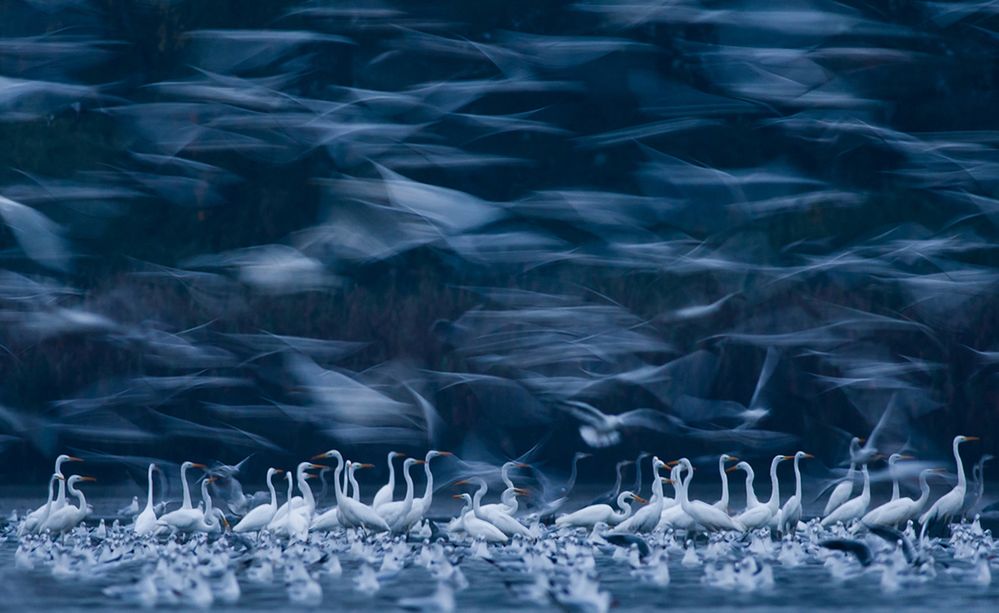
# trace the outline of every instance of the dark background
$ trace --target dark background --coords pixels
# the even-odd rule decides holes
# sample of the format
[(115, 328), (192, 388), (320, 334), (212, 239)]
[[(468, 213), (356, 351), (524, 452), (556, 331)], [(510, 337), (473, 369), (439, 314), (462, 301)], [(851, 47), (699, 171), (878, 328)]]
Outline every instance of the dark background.
[[(584, 448), (574, 421), (556, 408), (567, 397), (524, 381), (570, 374), (600, 383), (577, 396), (609, 414), (647, 406), (708, 431), (728, 431), (734, 424), (677, 410), (680, 395), (748, 404), (768, 347), (780, 351), (759, 429), (792, 434), (830, 466), (840, 463), (848, 434), (867, 435), (891, 402), (897, 402), (884, 446), (945, 458), (955, 433), (983, 436), (968, 456), (999, 449), (997, 246), (999, 142), (999, 21), (985, 3), (829, 2), (572, 3), (568, 2), (266, 2), (96, 0), (44, 2), (0, 1), (0, 194), (58, 223), (62, 246), (40, 257), (8, 218), (0, 228), (3, 277), (0, 299), (0, 424), (9, 479), (40, 478), (58, 452), (234, 462), (255, 451), (255, 469), (336, 446), (371, 461), (392, 445), (414, 450), (434, 445), (492, 461), (518, 456), (547, 436), (536, 456), (564, 469), (573, 450)], [(292, 374), (288, 345), (275, 350), (262, 333), (356, 342), (303, 353), (407, 405), (406, 380), (436, 407), (445, 428), (386, 441), (369, 431), (362, 442), (337, 439), (340, 422)], [(530, 300), (552, 319), (533, 327), (527, 314), (502, 330), (515, 342), (493, 351), (474, 326), (523, 308), (479, 288), (528, 290), (634, 317), (607, 326), (638, 333), (623, 352), (604, 355), (601, 337), (586, 339), (587, 321), (536, 297)], [(642, 448), (668, 456), (735, 450), (752, 458), (773, 449), (631, 428), (602, 458), (632, 457)], [(419, 184), (448, 188), (462, 202), (428, 222), (381, 186), (391, 171)], [(522, 368), (533, 335), (546, 328), (593, 353)], [(656, 392), (613, 375), (694, 355), (709, 356)], [(458, 384), (431, 372), (484, 373), (514, 384), (550, 413), (534, 421), (522, 419), (523, 397), (478, 383)], [(280, 253), (303, 258), (307, 267), (251, 277)], [(717, 309), (696, 317), (678, 310), (729, 296)], [(470, 209), (490, 211), (484, 220), (463, 221)], [(605, 480), (608, 469), (592, 464), (585, 474)], [(276, 244), (287, 251), (239, 251)], [(191, 347), (163, 349), (170, 337)], [(313, 412), (275, 410), (276, 403)]]

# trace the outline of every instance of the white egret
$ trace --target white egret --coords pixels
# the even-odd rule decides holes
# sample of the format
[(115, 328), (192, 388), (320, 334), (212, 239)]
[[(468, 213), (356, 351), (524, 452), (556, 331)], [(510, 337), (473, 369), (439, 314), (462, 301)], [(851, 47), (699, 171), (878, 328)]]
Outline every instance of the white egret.
[(750, 509), (758, 506), (762, 504), (758, 499), (755, 493), (754, 486), (755, 473), (751, 466), (747, 462), (741, 461), (737, 465), (727, 469), (726, 472), (733, 472), (737, 470), (743, 470), (746, 474), (745, 484), (746, 500), (745, 509)]
[(653, 477), (652, 488), (653, 494), (648, 504), (639, 509), (616, 526), (610, 533), (617, 534), (623, 534), (647, 532), (653, 531), (658, 525), (660, 521), (664, 502), (663, 480), (659, 473), (659, 469), (667, 465), (657, 457), (653, 457), (652, 468)]
[(149, 534), (155, 531), (157, 520), (154, 501), (154, 482), (153, 477), (158, 468), (155, 463), (150, 463), (147, 472), (147, 500), (145, 508), (136, 517), (133, 524), (133, 532), (138, 535), (144, 535)]
[(203, 470), (208, 468), (203, 464), (186, 461), (181, 465), (182, 499), (182, 506), (178, 509), (163, 515), (157, 520), (157, 526), (169, 528), (173, 530), (188, 531), (203, 517), (203, 511), (193, 508), (189, 486), (186, 475), (189, 468), (198, 468)]
[(58, 485), (58, 493), (50, 506), (48, 501), (27, 515), (24, 525), (26, 531), (32, 531), (36, 528), (41, 517), (49, 512), (45, 509), (56, 510), (66, 505), (66, 486), (64, 476), (62, 470), (62, 465), (67, 462), (83, 462), (83, 460), (77, 457), (64, 454), (57, 456), (55, 461), (53, 474), (59, 474)]
[(737, 457), (726, 454), (721, 454), (718, 465), (722, 488), (721, 499), (712, 505), (727, 514), (729, 513), (729, 489), (725, 463), (729, 461), (738, 461)]
[(920, 495), (918, 499), (914, 500), (908, 496), (892, 500), (869, 511), (862, 517), (861, 521), (866, 527), (884, 526), (893, 527), (904, 524), (917, 516), (924, 509), (929, 497), (930, 489), (927, 479), (930, 474), (945, 470), (938, 468), (924, 469), (919, 475)]
[(273, 476), (284, 472), (284, 469), (272, 468), (267, 469), (266, 480), (270, 495), (270, 502), (262, 504), (249, 511), (233, 528), (234, 533), (256, 532), (265, 529), (272, 519), (278, 509), (276, 489), (272, 480)]
[(183, 531), (213, 534), (221, 531), (221, 522), (225, 522), (225, 518), (220, 509), (214, 507), (212, 499), (209, 493), (209, 485), (219, 478), (215, 476), (208, 476), (202, 481), (201, 490), (202, 499), (204, 503), (204, 511), (199, 511), (200, 515), (192, 525), (185, 529)]
[(863, 483), (864, 481), (862, 493), (857, 497), (849, 500), (833, 510), (833, 512), (822, 519), (821, 525), (825, 527), (836, 524), (837, 522), (848, 523), (849, 521), (862, 518), (866, 512), (870, 503), (870, 478), (868, 468), (865, 463), (862, 467)]
[(952, 448), (957, 470), (958, 482), (952, 490), (938, 499), (919, 519), (919, 523), (923, 525), (921, 533), (925, 533), (928, 524), (935, 521), (946, 521), (958, 515), (962, 509), (967, 489), (967, 484), (965, 472), (959, 449), (961, 443), (979, 440), (979, 437), (958, 435), (953, 439)]
[(503, 464), (501, 468), (501, 478), (506, 486), (501, 495), (501, 502), (485, 505), (481, 505), (481, 509), (485, 512), (493, 512), (494, 510), (507, 513), (511, 515), (515, 514), (519, 508), (518, 495), (526, 495), (526, 490), (515, 487), (508, 472), (514, 468), (527, 468), (530, 466), (521, 462), (509, 461)]
[(680, 462), (685, 468), (688, 474), (681, 482), (678, 492), (681, 507), (696, 523), (709, 531), (728, 530), (745, 531), (745, 526), (737, 519), (730, 517), (722, 510), (714, 506), (698, 500), (690, 500), (688, 493), (693, 476), (693, 468), (688, 458), (681, 458)]
[(425, 456), (424, 460), (425, 462), (424, 467), (426, 482), (424, 495), (420, 498), (414, 500), (413, 507), (409, 515), (406, 519), (406, 524), (411, 527), (422, 521), (432, 506), (434, 489), (434, 481), (431, 469), (431, 461), (435, 458), (452, 456), (452, 452), (433, 450), (429, 450)]
[(900, 489), (898, 477), (895, 470), (895, 464), (900, 460), (907, 460), (914, 459), (913, 456), (897, 453), (893, 453), (889, 456), (888, 463), (888, 470), (892, 480), (892, 493), (890, 501), (895, 501), (899, 499), (900, 495)]
[(592, 528), (601, 522), (611, 526), (617, 525), (632, 515), (633, 510), (628, 501), (636, 501), (643, 504), (649, 502), (629, 491), (624, 491), (617, 496), (617, 505), (620, 511), (616, 511), (608, 504), (597, 504), (588, 506), (568, 514), (563, 515), (556, 519), (555, 525), (559, 527), (579, 527)]
[(850, 452), (851, 463), (846, 476), (843, 481), (834, 488), (823, 511), (823, 516), (827, 516), (850, 498), (853, 492), (855, 476), (857, 464), (855, 459), (860, 452), (860, 445), (864, 440), (857, 437), (853, 437), (850, 443), (849, 454)]
[(530, 531), (507, 512), (498, 508), (485, 509), (481, 504), (481, 500), (487, 492), (488, 487), (484, 479), (477, 477), (469, 481), (460, 481), (456, 484), (474, 483), (479, 486), (473, 498), (473, 511), (478, 518), (495, 526), (507, 536), (513, 536), (518, 534), (525, 537), (531, 537)]
[(334, 474), (335, 490), (339, 512), (338, 516), (342, 525), (346, 527), (364, 527), (374, 531), (389, 532), (390, 528), (383, 518), (370, 506), (348, 497), (342, 490), (339, 482), (344, 466), (343, 458), (339, 451), (334, 449), (314, 456), (313, 460), (324, 458), (335, 458), (337, 462), (337, 467)]
[(669, 528), (688, 530), (692, 529), (695, 525), (694, 521), (683, 509), (679, 502), (679, 492), (680, 484), (685, 467), (678, 462), (672, 467), (670, 478), (663, 481), (666, 483), (671, 483), (674, 489), (676, 498), (672, 499), (664, 497), (664, 508), (660, 516), (660, 520), (657, 526), (657, 530), (661, 530)]
[(406, 492), (403, 501), (393, 501), (385, 503), (379, 507), (374, 507), (376, 512), (383, 518), (393, 532), (401, 532), (405, 527), (405, 521), (412, 509), (414, 497), (414, 484), (410, 471), (412, 466), (425, 463), (425, 461), (407, 457), (403, 464), (403, 476), (406, 483)]
[(509, 540), (506, 534), (496, 526), (480, 517), (478, 513), (480, 500), (484, 492), (481, 488), (472, 498), (468, 493), (461, 494), (456, 497), (466, 501), (466, 504), (471, 503), (471, 512), (466, 512), (462, 515), (461, 524), (461, 529), (469, 536), (474, 539), (481, 538), (487, 542), (498, 543), (505, 543)]
[(97, 481), (97, 479), (80, 475), (72, 475), (66, 481), (66, 490), (70, 495), (75, 496), (78, 506), (68, 504), (60, 509), (53, 509), (48, 518), (42, 526), (42, 530), (47, 530), (53, 533), (66, 532), (74, 528), (90, 514), (90, 509), (87, 503), (87, 498), (75, 485), (81, 481)]
[(372, 501), (371, 506), (376, 509), (386, 503), (393, 501), (395, 486), (395, 474), (394, 459), (401, 457), (405, 457), (405, 454), (394, 451), (390, 451), (387, 456), (387, 462), (389, 473), (388, 482), (377, 491)]
[(775, 519), (780, 510), (780, 503), (779, 482), (777, 474), (777, 470), (780, 463), (788, 458), (784, 455), (777, 455), (772, 460), (770, 469), (771, 493), (769, 500), (764, 504), (744, 510), (736, 519), (745, 526), (748, 531), (770, 525)]
[(41, 532), (44, 524), (48, 519), (51, 513), (55, 494), (54, 489), (55, 482), (65, 479), (60, 473), (53, 473), (48, 484), (48, 494), (46, 503), (40, 507), (41, 515), (34, 515), (34, 521), (28, 522), (33, 517), (30, 515), (22, 522), (18, 529), (18, 536), (22, 536), (34, 532)]
[(779, 521), (779, 529), (782, 534), (791, 533), (795, 533), (802, 514), (802, 497), (801, 476), (799, 464), (801, 459), (813, 458), (814, 456), (802, 451), (797, 451), (794, 456), (785, 456), (788, 460), (793, 457), (793, 465), (795, 477), (795, 494), (788, 499), (780, 510)]

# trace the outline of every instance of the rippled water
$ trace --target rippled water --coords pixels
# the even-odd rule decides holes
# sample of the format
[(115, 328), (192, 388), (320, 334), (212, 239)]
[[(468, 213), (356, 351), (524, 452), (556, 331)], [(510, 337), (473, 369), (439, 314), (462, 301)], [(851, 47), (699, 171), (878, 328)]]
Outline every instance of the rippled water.
[[(614, 558), (615, 547), (605, 547), (596, 556), (596, 571), (601, 589), (611, 592), (614, 610), (637, 611), (653, 607), (687, 611), (837, 610), (858, 608), (867, 611), (918, 610), (944, 607), (986, 611), (999, 600), (999, 581), (986, 587), (974, 584), (970, 576), (972, 562), (953, 559), (945, 553), (937, 555), (936, 578), (887, 593), (881, 584), (881, 570), (873, 566), (849, 578), (834, 579), (829, 569), (814, 558), (790, 568), (776, 559), (759, 558), (772, 566), (774, 585), (751, 591), (721, 588), (707, 583), (706, 576), (710, 562), (690, 567), (683, 564), (682, 553), (669, 554), (670, 584), (660, 587), (637, 575), (625, 557)], [(18, 538), (9, 534), (0, 546), (0, 583), (5, 607), (67, 611), (105, 609), (130, 609), (135, 605), (104, 596), (103, 588), (134, 582), (147, 567), (146, 563), (130, 563), (105, 572), (88, 572), (81, 576), (55, 577), (49, 568), (40, 565), (31, 570), (15, 569), (14, 558)], [(531, 584), (533, 577), (502, 566), (520, 561), (494, 548), (495, 564), (478, 559), (466, 554), (459, 565), (468, 581), (468, 587), (455, 593), (456, 610), (558, 610), (526, 599), (520, 592)], [(395, 609), (400, 598), (432, 594), (436, 582), (426, 569), (411, 564), (391, 578), (382, 578), (380, 590), (371, 595), (357, 591), (354, 581), (362, 562), (345, 551), (338, 554), (344, 571), (340, 577), (320, 576), (324, 595), (321, 608), (342, 608), (352, 610)], [(237, 572), (242, 594), (236, 605), (213, 604), (212, 610), (262, 611), (291, 606), (280, 571), (275, 570), (275, 583), (261, 586), (247, 580), (243, 569)], [(103, 499), (96, 501), (98, 515), (124, 505), (129, 499)], [(706, 545), (698, 541), (698, 551), (703, 557)], [(17, 500), (17, 506), (24, 506), (28, 501)], [(993, 574), (999, 570), (993, 559)]]

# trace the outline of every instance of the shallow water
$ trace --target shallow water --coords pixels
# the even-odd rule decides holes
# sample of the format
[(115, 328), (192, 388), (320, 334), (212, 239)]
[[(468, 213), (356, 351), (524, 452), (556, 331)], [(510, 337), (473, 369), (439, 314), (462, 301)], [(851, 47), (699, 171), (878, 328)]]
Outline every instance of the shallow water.
[[(637, 611), (657, 607), (686, 611), (838, 610), (845, 608), (862, 608), (867, 611), (921, 610), (944, 607), (978, 610), (990, 609), (999, 598), (999, 583), (976, 585), (971, 577), (972, 561), (954, 560), (951, 549), (939, 548), (936, 553), (936, 576), (923, 582), (907, 583), (896, 591), (887, 591), (882, 586), (882, 570), (878, 562), (864, 571), (854, 562), (847, 562), (848, 578), (836, 579), (828, 566), (811, 554), (798, 566), (789, 566), (766, 554), (755, 556), (773, 570), (773, 586), (754, 589), (720, 587), (709, 580), (710, 569), (734, 557), (726, 556), (694, 566), (685, 565), (682, 552), (674, 549), (668, 553), (669, 585), (657, 586), (636, 571), (615, 546), (597, 547), (594, 574), (601, 590), (610, 593), (614, 610)], [(132, 609), (136, 605), (104, 595), (104, 588), (134, 583), (151, 568), (149, 563), (140, 561), (90, 566), (85, 571), (57, 577), (49, 564), (37, 564), (30, 571), (15, 567), (16, 536), (6, 528), (0, 550), (0, 583), (6, 608), (67, 611)], [(524, 572), (518, 554), (491, 546), (492, 562), (475, 558), (465, 546), (457, 546), (453, 553), (469, 585), (455, 591), (456, 610), (559, 610), (553, 604), (528, 600), (522, 592), (531, 586), (535, 575)], [(323, 592), (322, 608), (343, 608), (351, 610), (396, 609), (401, 598), (432, 594), (437, 582), (428, 570), (412, 562), (393, 576), (380, 576), (381, 588), (372, 595), (358, 591), (354, 585), (362, 563), (341, 538), (325, 536), (311, 539), (337, 554), (344, 570), (338, 577), (317, 573)], [(274, 582), (263, 585), (251, 582), (234, 552), (230, 563), (240, 583), (241, 595), (236, 604), (213, 603), (214, 610), (261, 611), (300, 605), (290, 604), (281, 571), (276, 568)], [(96, 500), (97, 516), (105, 515), (110, 527), (113, 511), (128, 502), (127, 497)], [(707, 543), (698, 539), (696, 549), (704, 559)], [(649, 537), (655, 551), (657, 538)], [(818, 556), (825, 557), (825, 551), (817, 548)], [(999, 568), (993, 559), (992, 573)], [(27, 501), (17, 500), (18, 508)], [(992, 557), (998, 549), (992, 544)]]

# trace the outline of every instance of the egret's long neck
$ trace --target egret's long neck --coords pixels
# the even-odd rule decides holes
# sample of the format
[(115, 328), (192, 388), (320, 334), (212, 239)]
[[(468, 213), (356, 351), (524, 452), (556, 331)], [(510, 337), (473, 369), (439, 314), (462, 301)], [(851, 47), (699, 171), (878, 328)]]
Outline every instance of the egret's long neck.
[(267, 477), (267, 484), (271, 497), (271, 501), (270, 503), (273, 508), (277, 508), (277, 496), (275, 487), (272, 479), (274, 475), (274, 471), (269, 471)]
[(930, 492), (930, 488), (928, 483), (926, 474), (921, 474), (919, 478), (920, 488), (921, 492), (919, 497), (916, 502), (917, 508), (922, 509), (928, 500)]
[(617, 469), (616, 480), (612, 490), (616, 493), (619, 493), (621, 489), (623, 476), (623, 471), (625, 464), (618, 464)]
[(642, 486), (642, 458), (640, 456), (636, 463), (636, 477), (634, 485), (632, 489), (636, 494), (640, 494)]
[(503, 465), (501, 469), (501, 478), (505, 485), (508, 490), (514, 487), (514, 485), (509, 475), (509, 471), (512, 467), (512, 464), (508, 462)]
[(955, 439), (953, 446), (953, 452), (955, 459), (957, 471), (958, 479), (957, 487), (966, 490), (967, 484), (965, 472), (959, 450), (959, 446), (961, 442), (959, 439)]
[(389, 469), (389, 476), (387, 485), (390, 489), (390, 491), (394, 492), (395, 484), (396, 481), (395, 470), (393, 459), (393, 455), (390, 453), (387, 458), (387, 461)]
[(802, 495), (801, 488), (801, 475), (800, 471), (799, 464), (800, 457), (796, 455), (794, 461), (794, 469), (796, 485), (795, 494), (800, 504), (802, 500), (801, 495)]
[(87, 504), (85, 496), (83, 492), (75, 487), (73, 487), (72, 490), (73, 495), (76, 497), (79, 505), (79, 509), (81, 513), (85, 513), (87, 510)]
[(574, 457), (569, 478), (564, 487), (565, 493), (567, 493), (572, 490), (577, 479), (578, 471), (578, 463), (580, 459), (580, 456), (574, 456)]
[(300, 465), (296, 471), (296, 475), (299, 489), (302, 493), (308, 509), (315, 509), (315, 501), (311, 487), (307, 482), (305, 475), (305, 473), (307, 466)]
[[(58, 495), (56, 499), (57, 504), (64, 502), (66, 497), (66, 483), (65, 479), (58, 479)], [(55, 472), (61, 476), (63, 476), (61, 469), (62, 464), (66, 461), (65, 457), (61, 456), (56, 460), (55, 467)]]
[(657, 505), (661, 508), (663, 504), (664, 496), (663, 486), (661, 477), (659, 473), (659, 467), (654, 461), (653, 466), (653, 480), (652, 489), (653, 495), (651, 503)]
[(212, 500), (209, 494), (208, 488), (209, 482), (206, 478), (202, 483), (201, 489), (202, 499), (205, 501), (204, 516), (207, 519), (210, 515), (212, 511)]
[(288, 508), (291, 509), (291, 501), (293, 497), (293, 477), (290, 471), (287, 475), (286, 479), (288, 483), (287, 498), (288, 504)]
[(865, 464), (862, 469), (864, 479), (864, 483), (863, 490), (861, 496), (863, 499), (870, 500), (870, 478), (868, 468), (866, 464)]
[(755, 494), (754, 485), (754, 479), (755, 475), (750, 467), (746, 472), (746, 493), (747, 505), (751, 501), (758, 502)]
[(775, 513), (779, 507), (780, 502), (779, 481), (777, 475), (777, 469), (781, 458), (775, 458), (772, 462), (770, 473), (772, 490), (768, 504)]
[(721, 498), (719, 502), (723, 507), (727, 508), (729, 501), (729, 489), (727, 475), (725, 472), (724, 459), (720, 457), (719, 462), (719, 472), (721, 480), (722, 490)]
[(425, 491), (422, 500), (424, 510), (428, 510), (432, 502), (433, 494), (434, 490), (433, 485), (434, 484), (430, 464), (430, 458), (428, 457), (424, 466), (426, 481)]
[(629, 494), (626, 492), (619, 495), (617, 499), (617, 505), (620, 510), (619, 516), (628, 517), (632, 514), (632, 509), (631, 505), (628, 500)]
[(47, 519), (50, 514), (53, 501), (54, 491), (53, 485), (55, 481), (60, 480), (54, 474), (50, 479), (48, 497), (43, 514), (43, 520), (39, 523), (44, 523)]
[(338, 505), (342, 504), (342, 501), (345, 496), (342, 491), (341, 475), (343, 471), (343, 462), (341, 457), (337, 457), (337, 465), (334, 474), (334, 493)]
[(403, 474), (406, 484), (406, 493), (403, 505), (404, 509), (408, 512), (412, 507), (414, 495), (414, 484), (410, 472), (404, 465)]
[(681, 478), (681, 482), (677, 493), (680, 500), (681, 506), (686, 512), (690, 505), (688, 495), (688, 488), (693, 476), (693, 471), (692, 467), (688, 467), (686, 476)]
[(899, 500), (900, 495), (900, 488), (898, 478), (895, 469), (894, 465), (894, 461), (889, 463), (889, 470), (891, 474), (892, 480), (892, 494), (891, 501)]
[(846, 479), (850, 480), (852, 484), (852, 480), (855, 476), (856, 470), (856, 465), (855, 463), (851, 463), (847, 474)]
[(152, 510), (154, 506), (154, 484), (153, 480), (154, 470), (153, 465), (149, 465), (147, 477), (147, 501), (146, 510)]
[(511, 514), (516, 513), (519, 507), (519, 502), (516, 495), (515, 488), (511, 486), (504, 490), (501, 496), (501, 502), (509, 508)]
[(186, 467), (182, 466), (181, 472), (182, 484), (182, 492), (183, 496), (182, 507), (184, 509), (189, 509), (193, 508), (189, 485), (186, 477), (187, 471)]
[(353, 489), (352, 498), (357, 501), (360, 501), (359, 488), (355, 473), (357, 469), (352, 466), (349, 472), (349, 478), (350, 484)]
[(487, 490), (487, 485), (483, 482), (475, 493), (473, 497), (473, 510), (476, 515), (479, 515), (480, 511), (480, 505), (481, 501)]

